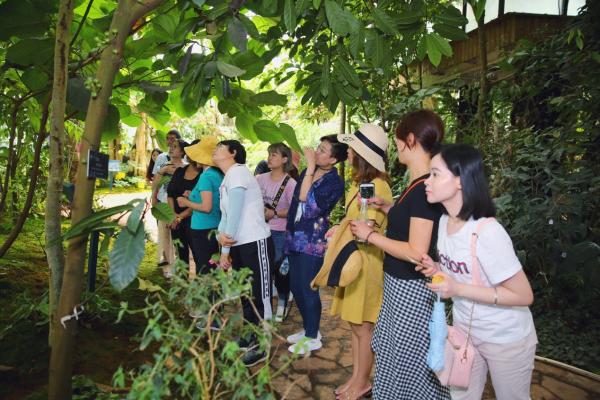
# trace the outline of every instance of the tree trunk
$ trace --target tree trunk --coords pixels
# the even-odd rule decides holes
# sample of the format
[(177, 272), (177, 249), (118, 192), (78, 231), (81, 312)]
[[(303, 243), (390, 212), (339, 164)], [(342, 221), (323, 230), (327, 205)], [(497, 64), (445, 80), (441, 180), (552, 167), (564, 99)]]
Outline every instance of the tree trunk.
[(478, 58), (480, 70), (480, 86), (477, 109), (477, 116), (479, 135), (479, 140), (480, 148), (485, 138), (487, 129), (488, 108), (489, 86), (489, 82), (487, 78), (487, 70), (488, 66), (487, 59), (487, 42), (485, 28), (485, 10), (477, 22), (478, 28)]
[(14, 225), (10, 233), (0, 249), (0, 258), (2, 258), (10, 248), (20, 233), (29, 214), (35, 194), (37, 181), (39, 174), (40, 157), (42, 146), (46, 137), (46, 129), (45, 127), (48, 119), (49, 99), (48, 99), (43, 106), (43, 112), (41, 120), (40, 128), (37, 139), (35, 144), (34, 157), (33, 163), (30, 172), (28, 193), (23, 208)]
[[(120, 0), (114, 13), (109, 30), (112, 34), (107, 46), (102, 52), (96, 77), (100, 85), (97, 97), (91, 97), (87, 112), (77, 173), (72, 211), (72, 223), (75, 224), (91, 213), (95, 180), (87, 178), (86, 173), (88, 149), (99, 149), (103, 123), (105, 119), (115, 77), (123, 58), (124, 45), (134, 22), (160, 5), (165, 0)], [(71, 399), (72, 395), (72, 385), (71, 381), (77, 324), (75, 318), (67, 321), (64, 329), (58, 322), (62, 316), (71, 315), (75, 306), (79, 304), (83, 285), (83, 277), (86, 252), (87, 237), (78, 237), (69, 241), (57, 316), (51, 350), (49, 373), (49, 400)]]
[(57, 307), (61, 288), (64, 269), (64, 249), (62, 243), (59, 239), (61, 235), (61, 211), (60, 202), (63, 189), (64, 171), (64, 150), (65, 127), (64, 121), (66, 106), (66, 94), (68, 74), (68, 63), (70, 48), (70, 33), (73, 17), (74, 0), (60, 0), (54, 55), (54, 73), (52, 95), (52, 106), (49, 149), (49, 168), (47, 184), (45, 220), (46, 254), (50, 272), (49, 289), (49, 313), (50, 317), (49, 332), (49, 343), (51, 344), (54, 331)]
[(147, 153), (146, 149), (147, 145), (147, 133), (148, 129), (147, 120), (147, 116), (145, 113), (141, 113), (142, 122), (136, 130), (135, 140), (136, 148), (136, 156), (133, 161), (135, 166), (134, 174), (138, 176), (143, 176), (145, 177), (147, 161)]
[(14, 143), (16, 134), (17, 124), (17, 119), (18, 113), (21, 103), (14, 103), (13, 109), (11, 113), (11, 124), (9, 136), (9, 145), (8, 150), (6, 170), (6, 175), (4, 179), (3, 189), (0, 200), (0, 215), (5, 211), (6, 203), (7, 198), (10, 191), (10, 181), (12, 166), (15, 156), (15, 152)]

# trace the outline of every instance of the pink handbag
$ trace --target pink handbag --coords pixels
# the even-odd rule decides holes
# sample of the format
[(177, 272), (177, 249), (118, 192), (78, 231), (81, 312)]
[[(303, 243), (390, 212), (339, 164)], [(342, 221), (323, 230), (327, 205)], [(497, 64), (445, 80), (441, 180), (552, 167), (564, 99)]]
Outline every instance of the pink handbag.
[[(445, 386), (449, 386), (461, 388), (468, 388), (474, 360), (477, 350), (472, 344), (471, 337), (471, 327), (475, 303), (473, 302), (471, 310), (468, 331), (466, 334), (457, 327), (448, 325), (448, 336), (446, 340), (444, 358), (444, 368), (436, 373), (441, 384)], [(495, 218), (487, 218), (478, 224), (472, 235), (471, 244), (472, 268), (472, 284), (483, 286), (480, 276), (479, 265), (476, 254), (476, 244), (479, 233), (486, 224), (493, 221)]]

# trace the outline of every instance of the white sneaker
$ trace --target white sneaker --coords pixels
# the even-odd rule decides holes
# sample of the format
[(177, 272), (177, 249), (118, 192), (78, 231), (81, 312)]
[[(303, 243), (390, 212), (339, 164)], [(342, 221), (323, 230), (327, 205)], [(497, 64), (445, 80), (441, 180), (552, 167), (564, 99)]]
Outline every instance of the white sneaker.
[(282, 305), (278, 305), (275, 317), (275, 322), (282, 322), (284, 317), (285, 307)]
[[(301, 339), (305, 338), (305, 332), (306, 331), (303, 330), (291, 335), (286, 338), (287, 342), (291, 344), (295, 344), (299, 342)], [(318, 331), (317, 340), (321, 341), (322, 337), (320, 331)]]
[(319, 349), (322, 347), (322, 343), (320, 339), (309, 339), (305, 337), (306, 339), (299, 342), (288, 347), (288, 350), (292, 353), (300, 355), (303, 355)]

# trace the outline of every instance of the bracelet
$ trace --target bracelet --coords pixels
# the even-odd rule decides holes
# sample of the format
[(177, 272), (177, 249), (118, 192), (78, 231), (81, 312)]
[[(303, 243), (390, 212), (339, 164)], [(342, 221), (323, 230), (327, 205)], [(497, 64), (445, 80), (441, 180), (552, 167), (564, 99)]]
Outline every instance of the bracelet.
[(498, 304), (498, 296), (497, 287), (492, 288), (494, 289), (494, 306), (497, 306)]
[(373, 230), (366, 236), (365, 241), (366, 243), (370, 243), (369, 240), (370, 236), (374, 233), (376, 232)]

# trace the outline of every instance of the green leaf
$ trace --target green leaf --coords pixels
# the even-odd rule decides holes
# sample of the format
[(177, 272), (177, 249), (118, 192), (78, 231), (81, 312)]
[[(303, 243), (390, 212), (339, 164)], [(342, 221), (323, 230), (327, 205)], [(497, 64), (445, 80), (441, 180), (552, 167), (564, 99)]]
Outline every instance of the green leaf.
[(284, 5), (284, 21), (286, 28), (291, 35), (296, 27), (296, 13), (295, 6), (292, 0), (285, 0)]
[(137, 231), (133, 234), (127, 229), (122, 229), (115, 241), (112, 250), (109, 254), (109, 277), (111, 284), (117, 291), (121, 291), (129, 285), (136, 277), (139, 266), (143, 258), (145, 250), (145, 234), (143, 226), (139, 226)]
[(260, 34), (256, 26), (252, 20), (245, 15), (240, 13), (238, 17), (243, 24), (249, 36), (255, 39), (259, 39), (260, 38)]
[(385, 33), (392, 34), (397, 34), (398, 30), (394, 19), (382, 10), (378, 8), (374, 8), (372, 16), (375, 23), (375, 26)]
[(342, 58), (338, 58), (334, 66), (336, 73), (336, 75), (338, 71), (352, 86), (359, 87), (363, 84), (358, 75), (352, 67), (346, 60)]
[(302, 149), (298, 141), (294, 130), (291, 126), (284, 123), (280, 123), (279, 126), (280, 133), (291, 148), (302, 153)]
[(258, 105), (272, 105), (285, 106), (287, 103), (287, 96), (280, 94), (275, 91), (265, 91), (267, 92), (262, 92), (255, 94), (252, 98), (253, 102)]
[(228, 23), (227, 33), (230, 40), (235, 47), (242, 52), (245, 52), (247, 49), (247, 32), (245, 26), (238, 18), (234, 17)]
[(363, 50), (365, 42), (365, 38), (364, 31), (361, 27), (351, 33), (349, 37), (349, 48), (350, 52), (354, 58), (359, 58), (359, 53)]
[(440, 22), (451, 26), (458, 27), (462, 26), (467, 24), (468, 20), (462, 14), (460, 10), (455, 7), (450, 5), (450, 6), (444, 8), (441, 13), (437, 14), (434, 19)]
[(142, 214), (145, 208), (146, 204), (145, 202), (140, 201), (137, 206), (133, 209), (129, 215), (127, 222), (127, 229), (133, 234), (136, 232), (140, 224)]
[(237, 77), (243, 75), (246, 71), (233, 65), (226, 63), (222, 61), (217, 61), (216, 64), (217, 68), (222, 75), (229, 77)]
[(165, 38), (174, 38), (178, 23), (177, 18), (173, 15), (166, 14), (162, 14), (153, 19), (152, 22), (153, 28), (155, 29), (157, 36)]
[[(430, 33), (426, 36), (428, 40), (433, 42), (433, 44), (437, 49), (440, 53), (448, 57), (451, 57), (453, 53), (452, 48), (447, 39), (443, 38), (436, 33)], [(428, 43), (428, 50), (429, 48), (429, 41)]]
[(433, 30), (438, 33), (445, 38), (452, 40), (464, 40), (468, 39), (468, 36), (462, 29), (455, 26), (449, 25), (442, 23), (438, 23), (433, 26)]
[(329, 58), (326, 56), (325, 58), (321, 76), (320, 83), (320, 92), (324, 98), (328, 96), (330, 81), (329, 75), (330, 77), (330, 71)]
[(253, 78), (257, 76), (264, 71), (265, 64), (263, 59), (250, 50), (244, 52), (237, 52), (231, 57), (231, 61), (237, 66), (247, 71), (242, 75), (239, 78), (243, 80), (248, 80)]
[(272, 121), (268, 120), (260, 120), (253, 125), (254, 132), (255, 131), (258, 138), (263, 141), (274, 143), (281, 141), (282, 138), (281, 133), (277, 126)]
[(22, 40), (9, 47), (6, 51), (6, 61), (15, 64), (23, 66), (36, 65), (43, 65), (53, 57), (54, 47), (54, 40), (50, 38), (42, 39), (32, 38)]
[(48, 85), (49, 79), (48, 75), (44, 71), (39, 68), (29, 68), (21, 75), (21, 79), (28, 89), (32, 91), (37, 91), (43, 89)]
[(310, 7), (311, 0), (297, 0), (295, 6), (296, 15), (302, 15), (302, 14), (306, 9)]
[(81, 235), (89, 233), (95, 227), (100, 225), (104, 220), (117, 214), (132, 210), (134, 205), (130, 204), (126, 204), (105, 209), (92, 213), (67, 229), (61, 238), (64, 240), (68, 240)]
[[(13, 37), (22, 38), (40, 36), (47, 32), (56, 13), (56, 7), (59, 2), (51, 1), (36, 4), (29, 0), (10, 0), (0, 2), (0, 33), (0, 40), (6, 41)], [(45, 4), (55, 10), (53, 11), (46, 10), (40, 6)]]
[(419, 40), (417, 47), (417, 58), (422, 61), (423, 61), (427, 54), (427, 46), (425, 37), (421, 37)]
[(425, 40), (428, 58), (433, 66), (437, 67), (441, 61), (442, 54), (441, 53), (438, 49), (435, 40), (430, 36), (432, 35), (426, 35)]
[(176, 216), (174, 212), (167, 203), (158, 203), (152, 207), (151, 212), (154, 217), (158, 220), (163, 221), (169, 223), (173, 222)]
[(374, 67), (380, 67), (382, 63), (384, 55), (385, 47), (385, 43), (382, 37), (373, 29), (369, 29), (366, 33), (365, 53), (367, 60), (371, 62)]
[(313, 2), (313, 6), (317, 11), (320, 7), (321, 5), (321, 1), (323, 0), (312, 0)]
[(248, 113), (244, 113), (242, 114), (237, 114), (235, 122), (236, 128), (241, 135), (249, 140), (254, 143), (258, 140), (256, 133), (253, 126), (259, 119)]
[(328, 22), (330, 27), (333, 32), (340, 36), (346, 36), (350, 31), (350, 25), (349, 25), (346, 13), (341, 6), (332, 0), (325, 0), (325, 9)]
[(405, 12), (401, 12), (395, 20), (396, 25), (407, 26), (413, 25), (421, 21), (421, 17), (422, 17), (420, 13), (415, 11), (403, 11)]

